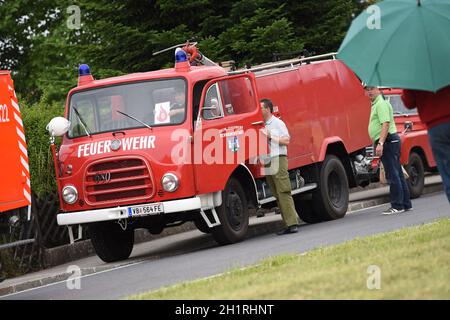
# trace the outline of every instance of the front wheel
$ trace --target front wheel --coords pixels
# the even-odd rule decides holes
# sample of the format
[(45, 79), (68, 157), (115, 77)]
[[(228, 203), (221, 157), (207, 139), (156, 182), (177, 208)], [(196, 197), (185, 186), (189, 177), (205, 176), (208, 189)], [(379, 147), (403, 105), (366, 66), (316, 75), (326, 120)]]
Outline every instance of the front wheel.
[(130, 255), (132, 251), (134, 243), (134, 229), (129, 228), (124, 231), (116, 222), (102, 222), (89, 225), (89, 233), (92, 244), (98, 256), (105, 262), (113, 262), (127, 259)]
[(221, 223), (222, 224), (211, 229), (211, 233), (216, 242), (222, 245), (234, 243), (241, 241), (245, 238), (248, 229), (249, 219), (249, 214), (248, 203), (243, 189), (238, 180), (232, 177), (229, 180), (222, 194), (222, 205), (216, 208), (217, 214)]
[(333, 155), (327, 155), (320, 169), (318, 188), (313, 194), (313, 201), (314, 211), (320, 215), (324, 221), (334, 220), (344, 217), (348, 209), (349, 197), (349, 188), (347, 175), (344, 167), (340, 159)]
[(414, 199), (420, 197), (423, 192), (425, 180), (424, 175), (424, 165), (422, 159), (418, 153), (412, 152), (409, 157), (407, 168), (407, 171), (409, 175), (409, 179), (407, 181), (410, 193), (410, 198)]
[(207, 224), (202, 217), (199, 218), (193, 221), (198, 230), (202, 232), (207, 234), (211, 233), (211, 230)]

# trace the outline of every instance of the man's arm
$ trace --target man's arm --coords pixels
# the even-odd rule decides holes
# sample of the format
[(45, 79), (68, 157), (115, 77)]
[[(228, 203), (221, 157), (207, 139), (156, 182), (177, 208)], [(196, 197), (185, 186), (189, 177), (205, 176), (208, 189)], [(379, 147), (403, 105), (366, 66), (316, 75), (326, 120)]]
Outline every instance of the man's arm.
[(277, 137), (275, 136), (270, 137), (270, 134), (269, 137), (270, 138), (276, 142), (280, 145), (287, 145), (285, 146), (289, 145), (290, 141), (290, 137), (288, 136)]
[(271, 135), (270, 131), (265, 128), (263, 130), (262, 128), (262, 133), (267, 136), (268, 139), (272, 139), (275, 142), (281, 145), (285, 145), (287, 146), (290, 142), (290, 136), (282, 136), (280, 137)]
[(416, 107), (416, 99), (414, 91), (405, 89), (403, 92), (403, 95), (402, 93), (401, 98), (406, 108), (411, 109), (417, 108)]
[(389, 132), (390, 122), (384, 122), (382, 125), (382, 132), (381, 130), (379, 141), (377, 146), (376, 147), (376, 156), (382, 156), (383, 152), (383, 146)]

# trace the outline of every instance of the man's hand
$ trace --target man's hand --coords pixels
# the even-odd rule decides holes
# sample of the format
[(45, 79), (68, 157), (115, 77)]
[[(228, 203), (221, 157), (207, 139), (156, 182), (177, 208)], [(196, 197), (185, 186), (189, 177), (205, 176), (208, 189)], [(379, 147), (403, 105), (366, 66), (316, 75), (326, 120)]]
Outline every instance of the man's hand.
[(376, 156), (381, 157), (383, 153), (383, 146), (379, 144), (377, 144), (376, 151)]
[(271, 137), (270, 131), (266, 128), (263, 128), (262, 130), (261, 128), (261, 132), (265, 135), (266, 135), (269, 140)]

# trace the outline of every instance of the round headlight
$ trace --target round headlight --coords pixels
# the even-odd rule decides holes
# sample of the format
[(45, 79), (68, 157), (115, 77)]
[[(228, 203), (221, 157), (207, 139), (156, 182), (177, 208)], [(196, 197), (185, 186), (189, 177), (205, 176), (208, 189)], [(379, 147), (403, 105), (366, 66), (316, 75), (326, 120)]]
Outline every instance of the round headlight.
[(62, 191), (62, 197), (64, 201), (68, 204), (73, 204), (77, 201), (78, 197), (78, 193), (76, 188), (74, 186), (68, 185), (69, 186), (65, 186)]
[(177, 190), (179, 185), (179, 180), (177, 176), (174, 174), (172, 173), (168, 173), (164, 175), (161, 181), (163, 189), (168, 192), (173, 192)]

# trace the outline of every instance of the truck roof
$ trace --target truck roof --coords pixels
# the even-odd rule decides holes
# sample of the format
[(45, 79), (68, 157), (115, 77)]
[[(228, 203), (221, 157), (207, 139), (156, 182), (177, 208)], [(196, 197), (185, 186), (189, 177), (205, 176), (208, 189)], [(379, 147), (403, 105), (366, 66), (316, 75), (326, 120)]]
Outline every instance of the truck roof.
[(191, 66), (190, 71), (181, 71), (171, 68), (154, 71), (135, 73), (92, 81), (86, 85), (78, 86), (72, 89), (69, 94), (76, 91), (92, 88), (100, 87), (130, 82), (150, 80), (153, 79), (169, 78), (184, 77), (189, 78), (191, 81), (196, 82), (200, 80), (215, 78), (227, 75), (226, 69), (218, 66)]
[(395, 88), (380, 88), (380, 90), (383, 94), (388, 95), (394, 95), (401, 94), (403, 93), (403, 89)]
[[(309, 63), (299, 63), (277, 67), (271, 67), (270, 64), (267, 64), (268, 68), (266, 69), (254, 72), (256, 77), (267, 75), (270, 75), (274, 73), (288, 71), (295, 69), (304, 67), (308, 65), (309, 64), (319, 64), (331, 61), (333, 61), (333, 59), (325, 59), (327, 60), (316, 61), (312, 61)], [(262, 67), (266, 66), (263, 63), (262, 65), (258, 65), (257, 67)]]

